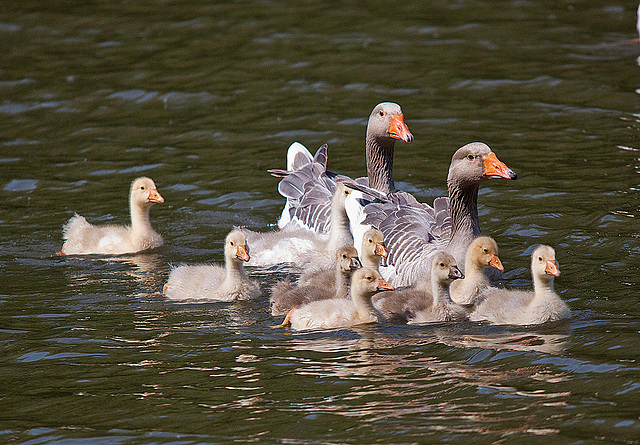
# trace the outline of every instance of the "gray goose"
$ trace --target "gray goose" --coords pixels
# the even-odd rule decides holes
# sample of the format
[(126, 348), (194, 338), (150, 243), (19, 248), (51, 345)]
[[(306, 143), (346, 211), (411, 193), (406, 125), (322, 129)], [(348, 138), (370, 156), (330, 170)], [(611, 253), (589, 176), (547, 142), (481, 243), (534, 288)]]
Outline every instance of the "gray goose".
[[(356, 208), (350, 205), (349, 199), (345, 204), (350, 221), (354, 242), (358, 242), (359, 227), (376, 227), (383, 232), (386, 246), (389, 252), (385, 267), (381, 267), (382, 275), (396, 287), (414, 285), (423, 277), (429, 277), (432, 255), (441, 250), (451, 253), (459, 264), (464, 264), (465, 253), (472, 240), (481, 235), (478, 218), (477, 203), (479, 187), (483, 181), (496, 178), (516, 180), (516, 174), (497, 158), (486, 144), (475, 141), (460, 148), (453, 155), (447, 180), (449, 198), (435, 198), (433, 206), (419, 202), (407, 193), (393, 193), (386, 196), (356, 184), (348, 184), (362, 193), (369, 202), (360, 208), (363, 216), (353, 215), (349, 212)], [(358, 199), (355, 191), (350, 199)], [(362, 223), (356, 224), (360, 218)]]
[[(295, 143), (290, 146), (287, 156), (287, 170), (276, 169), (268, 170), (272, 175), (282, 178), (278, 186), (279, 193), (286, 198), (286, 203), (278, 222), (279, 228), (292, 227), (302, 228), (319, 233), (328, 233), (330, 212), (326, 189), (330, 195), (337, 179), (350, 180), (348, 177), (326, 170), (328, 146), (326, 144), (320, 147), (313, 157), (302, 144)], [(372, 111), (367, 124), (365, 148), (367, 168), (367, 178), (357, 178), (357, 182), (386, 194), (396, 190), (392, 172), (395, 141), (400, 140), (410, 144), (414, 139), (405, 122), (400, 105), (390, 102), (379, 103)]]

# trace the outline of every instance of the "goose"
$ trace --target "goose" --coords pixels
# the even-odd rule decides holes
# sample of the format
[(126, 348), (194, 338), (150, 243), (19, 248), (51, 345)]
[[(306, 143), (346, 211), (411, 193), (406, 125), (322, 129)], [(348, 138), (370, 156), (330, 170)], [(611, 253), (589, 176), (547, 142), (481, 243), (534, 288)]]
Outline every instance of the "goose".
[(82, 216), (75, 214), (63, 227), (63, 235), (64, 243), (60, 253), (66, 255), (108, 254), (112, 255), (134, 253), (159, 247), (163, 245), (163, 240), (160, 234), (153, 230), (149, 216), (150, 208), (157, 203), (163, 203), (164, 199), (159, 193), (153, 180), (146, 177), (141, 177), (134, 180), (131, 185), (129, 198), (131, 226), (105, 225), (97, 226), (90, 223)]
[[(282, 178), (278, 186), (279, 193), (286, 198), (286, 203), (277, 224), (281, 229), (287, 226), (299, 227), (318, 233), (325, 233), (329, 232), (328, 201), (325, 195), (316, 191), (325, 188), (331, 192), (337, 180), (347, 180), (351, 178), (326, 170), (328, 146), (326, 144), (320, 147), (314, 156), (301, 144), (296, 142), (290, 146), (287, 155), (287, 170), (274, 169), (268, 170), (272, 175)], [(365, 148), (367, 169), (367, 178), (359, 178), (355, 181), (386, 194), (396, 190), (393, 178), (393, 156), (396, 139), (410, 144), (414, 138), (404, 121), (404, 116), (401, 108), (397, 103), (383, 102), (375, 106), (368, 119)]]
[(263, 267), (269, 267), (282, 263), (293, 263), (300, 268), (305, 269), (310, 268), (316, 270), (333, 267), (336, 250), (344, 245), (353, 245), (353, 240), (344, 206), (347, 197), (351, 194), (351, 190), (342, 183), (337, 183), (331, 191), (325, 187), (315, 187), (308, 192), (312, 195), (319, 194), (330, 204), (329, 211), (329, 233), (328, 237), (299, 228), (288, 226), (278, 232), (267, 232), (263, 233), (242, 229), (252, 247), (252, 259), (249, 265)]
[(456, 280), (465, 278), (452, 255), (441, 251), (433, 256), (429, 277), (424, 277), (419, 286), (398, 289), (376, 295), (373, 299), (374, 306), (383, 314), (386, 319), (404, 323), (418, 323), (434, 321), (448, 321), (465, 319), (467, 315), (466, 309), (453, 302), (450, 297), (449, 285)]
[(245, 300), (257, 297), (261, 294), (258, 284), (249, 278), (244, 269), (244, 263), (250, 260), (249, 250), (244, 235), (240, 229), (234, 229), (226, 236), (224, 249), (225, 261), (224, 267), (217, 265), (187, 265), (179, 266), (171, 270), (168, 280), (164, 287), (163, 292), (168, 299), (175, 300), (209, 300), (222, 301)]
[(477, 298), (489, 285), (489, 279), (484, 272), (484, 268), (491, 267), (503, 273), (504, 268), (498, 256), (498, 248), (497, 244), (493, 238), (486, 236), (481, 236), (472, 241), (467, 250), (465, 260), (465, 277), (452, 282), (450, 289), (451, 298), (455, 303), (465, 306), (473, 306)]
[[(362, 267), (357, 251), (353, 246), (344, 246), (336, 252), (336, 259), (334, 270), (329, 272), (329, 280), (322, 282), (319, 276), (304, 284), (293, 285), (289, 280), (278, 282), (272, 289), (270, 301), (270, 308), (272, 315), (285, 315), (293, 308), (313, 301), (334, 298), (349, 298), (349, 292), (348, 287), (351, 274), (354, 270)], [(317, 273), (324, 274), (325, 270)]]
[(475, 309), (470, 316), (470, 321), (488, 321), (495, 324), (526, 325), (534, 325), (571, 318), (571, 314), (568, 307), (555, 292), (553, 287), (554, 277), (560, 276), (560, 270), (556, 258), (555, 250), (551, 246), (545, 245), (540, 245), (533, 251), (531, 259), (531, 272), (533, 280), (533, 291), (501, 289), (490, 287), (485, 292), (485, 298), (477, 304)]
[[(370, 228), (365, 234), (362, 241), (361, 254), (360, 260), (363, 267), (369, 267), (379, 271), (380, 260), (387, 257), (388, 253), (384, 244), (382, 232), (374, 228)], [(303, 273), (298, 280), (298, 285), (335, 286), (335, 275), (332, 269), (325, 269), (321, 270), (310, 270)], [(358, 255), (358, 251), (354, 249), (356, 257)]]
[(380, 268), (384, 277), (396, 287), (414, 285), (420, 281), (421, 277), (429, 276), (432, 255), (441, 250), (451, 253), (458, 264), (463, 264), (467, 248), (473, 239), (481, 235), (478, 217), (477, 203), (479, 186), (484, 181), (496, 178), (515, 180), (517, 175), (497, 158), (489, 146), (480, 142), (474, 142), (459, 148), (452, 157), (447, 180), (448, 198), (436, 198), (432, 206), (417, 201), (410, 195), (404, 192), (385, 196), (357, 185), (350, 184), (369, 195), (371, 201), (357, 210), (365, 216), (351, 215), (349, 211), (356, 208), (347, 205), (354, 242), (358, 240), (358, 229), (352, 225), (362, 218), (361, 227), (373, 226), (382, 231), (389, 254), (385, 267)]
[(291, 324), (291, 328), (295, 330), (326, 329), (354, 326), (359, 324), (383, 322), (384, 318), (380, 312), (375, 309), (371, 302), (371, 297), (379, 291), (394, 289), (375, 270), (368, 268), (362, 268), (355, 271), (352, 275), (350, 289), (350, 300), (340, 299), (332, 299), (315, 301), (293, 309), (289, 312), (282, 325)]
[(439, 252), (433, 258), (431, 267), (432, 299), (430, 307), (425, 308), (417, 312), (413, 318), (409, 320), (409, 324), (417, 324), (433, 322), (456, 321), (468, 319), (468, 313), (466, 309), (452, 301), (450, 297), (450, 286), (454, 280), (464, 279), (465, 277), (458, 267), (453, 256), (445, 252)]

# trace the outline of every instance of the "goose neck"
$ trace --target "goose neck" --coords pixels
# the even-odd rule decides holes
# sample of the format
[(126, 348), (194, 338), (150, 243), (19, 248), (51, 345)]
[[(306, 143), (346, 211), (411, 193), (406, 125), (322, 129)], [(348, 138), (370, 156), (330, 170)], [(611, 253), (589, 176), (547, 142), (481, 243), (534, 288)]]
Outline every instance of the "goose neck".
[(478, 196), (479, 184), (474, 184), (464, 187), (460, 184), (453, 181), (448, 181), (449, 201), (449, 205), (452, 223), (450, 244), (454, 244), (454, 240), (461, 239), (472, 239), (480, 235), (477, 204)]
[(369, 186), (382, 192), (387, 194), (395, 190), (392, 169), (393, 171), (393, 158), (395, 141), (392, 139), (388, 141), (380, 138), (376, 138), (368, 134), (366, 142), (366, 157), (367, 171)]

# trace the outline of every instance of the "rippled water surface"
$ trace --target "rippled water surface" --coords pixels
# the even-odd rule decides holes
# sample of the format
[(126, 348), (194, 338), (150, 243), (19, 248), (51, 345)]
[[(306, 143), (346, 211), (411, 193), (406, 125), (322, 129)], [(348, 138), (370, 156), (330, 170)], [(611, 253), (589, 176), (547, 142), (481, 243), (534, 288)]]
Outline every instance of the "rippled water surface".
[[(640, 443), (639, 199), (640, 147), (640, 45), (620, 43), (634, 37), (636, 2), (431, 1), (377, 2), (101, 2), (26, 2), (4, 2), (0, 18), (0, 443), (219, 443), (223, 442), (306, 443), (555, 443)], [(172, 263), (222, 261), (221, 241), (234, 223), (265, 231), (275, 222), (284, 203), (267, 168), (284, 168), (286, 148), (296, 139), (313, 149), (328, 142), (330, 168), (351, 175), (364, 174), (364, 130), (370, 110), (380, 101), (399, 102), (416, 142), (396, 145), (394, 173), (399, 186), (428, 202), (445, 193), (446, 172), (453, 151), (467, 142), (483, 140), (520, 176), (516, 182), (488, 181), (480, 191), (481, 228), (500, 243), (507, 287), (528, 287), (530, 246), (540, 242), (555, 246), (562, 271), (555, 287), (574, 312), (570, 323), (532, 328), (494, 327), (468, 323), (416, 327), (391, 324), (304, 334), (268, 328), (279, 321), (268, 313), (269, 287), (287, 275), (287, 269), (251, 271), (265, 289), (262, 299), (236, 304), (173, 304), (159, 294)], [(132, 178), (150, 175), (167, 202), (152, 209), (152, 221), (167, 245), (151, 253), (119, 257), (59, 257), (62, 226), (76, 211), (95, 223), (127, 222), (127, 193)]]

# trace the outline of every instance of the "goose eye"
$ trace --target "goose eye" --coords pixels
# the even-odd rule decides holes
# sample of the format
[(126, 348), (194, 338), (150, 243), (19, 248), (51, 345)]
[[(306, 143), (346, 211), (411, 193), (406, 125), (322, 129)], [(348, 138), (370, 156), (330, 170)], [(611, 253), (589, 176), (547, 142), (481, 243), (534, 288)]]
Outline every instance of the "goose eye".
[(440, 263), (440, 267), (443, 268), (445, 267), (445, 264), (444, 263)]
[(348, 257), (346, 255), (342, 255), (342, 258), (345, 259)]
[(484, 253), (488, 253), (488, 249), (486, 248), (484, 248), (483, 251)]
[(384, 116), (384, 111), (382, 110), (380, 110), (379, 113), (380, 116)]
[(349, 190), (345, 190), (344, 194), (345, 192), (345, 195), (349, 195), (350, 193), (350, 191)]
[(475, 159), (474, 155), (470, 154), (469, 153), (466, 157), (469, 161), (473, 161)]

